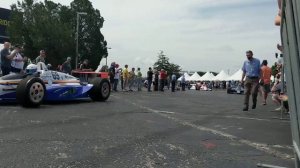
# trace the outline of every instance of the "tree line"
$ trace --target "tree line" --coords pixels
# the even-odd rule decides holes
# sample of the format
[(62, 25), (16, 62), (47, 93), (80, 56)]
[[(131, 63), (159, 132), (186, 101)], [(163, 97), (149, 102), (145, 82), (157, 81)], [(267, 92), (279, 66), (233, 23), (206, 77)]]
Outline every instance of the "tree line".
[(99, 10), (93, 8), (92, 3), (88, 0), (75, 0), (70, 3), (70, 6), (66, 6), (59, 3), (55, 3), (49, 0), (45, 0), (42, 2), (37, 2), (34, 0), (23, 0), (11, 5), (11, 21), (8, 30), (10, 41), (14, 44), (21, 44), (24, 48), (24, 55), (32, 59), (38, 56), (40, 49), (46, 50), (47, 62), (55, 66), (63, 63), (68, 56), (72, 58), (73, 67), (75, 67), (76, 50), (77, 12), (84, 12), (88, 15), (81, 15), (79, 22), (78, 40), (79, 62), (87, 58), (90, 62), (91, 66), (94, 68), (98, 65), (102, 58), (107, 57), (107, 44), (101, 31), (102, 26), (103, 28), (104, 19), (101, 15)]

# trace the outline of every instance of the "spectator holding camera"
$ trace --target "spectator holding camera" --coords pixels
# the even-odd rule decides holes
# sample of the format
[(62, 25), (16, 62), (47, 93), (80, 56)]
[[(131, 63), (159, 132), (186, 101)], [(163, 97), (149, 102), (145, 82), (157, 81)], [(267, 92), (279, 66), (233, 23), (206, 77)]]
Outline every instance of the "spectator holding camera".
[(12, 58), (11, 63), (11, 72), (18, 73), (19, 73), (23, 72), (24, 62), (23, 56), (22, 56), (20, 52), (22, 47), (20, 45), (16, 45), (14, 51), (12, 51), (16, 53), (16, 55)]
[(10, 53), (9, 49), (10, 49), (11, 44), (9, 42), (5, 42), (4, 44), (4, 48), (1, 51), (1, 65), (2, 75), (4, 76), (10, 73), (11, 71), (11, 64), (13, 59), (20, 51), (20, 47), (16, 47), (13, 52)]

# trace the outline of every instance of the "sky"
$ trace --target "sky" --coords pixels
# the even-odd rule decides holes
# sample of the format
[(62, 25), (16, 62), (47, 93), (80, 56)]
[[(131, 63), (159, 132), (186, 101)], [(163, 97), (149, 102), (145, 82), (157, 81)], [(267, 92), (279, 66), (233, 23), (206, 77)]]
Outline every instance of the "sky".
[[(210, 71), (219, 72), (223, 70), (232, 74), (240, 68), (246, 58), (245, 53), (246, 50), (252, 50), (255, 57), (261, 60), (267, 59), (271, 65), (276, 61), (275, 56), (277, 43), (280, 43), (280, 28), (274, 25), (274, 19), (278, 10), (277, 1), (273, 0), (90, 0), (94, 8), (99, 9), (105, 20), (104, 25), (101, 31), (108, 43), (109, 50), (108, 63), (114, 61), (123, 66), (128, 63), (129, 67), (141, 67), (144, 73), (157, 59), (158, 53), (162, 50), (172, 63), (180, 65), (183, 71)], [(18, 2), (15, 0), (1, 0), (1, 7), (10, 8), (10, 4)], [(52, 0), (68, 6), (72, 0)], [(104, 59), (101, 64), (106, 64)]]

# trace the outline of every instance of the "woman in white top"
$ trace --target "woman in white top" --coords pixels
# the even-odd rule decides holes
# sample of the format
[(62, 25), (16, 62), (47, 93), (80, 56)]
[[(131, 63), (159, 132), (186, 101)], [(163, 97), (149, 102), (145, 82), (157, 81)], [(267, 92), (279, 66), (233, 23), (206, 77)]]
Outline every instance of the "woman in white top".
[(117, 89), (118, 83), (120, 78), (121, 68), (120, 69), (118, 63), (117, 65), (116, 63), (115, 68), (114, 82), (113, 89), (115, 91), (119, 91)]
[[(16, 57), (13, 57), (11, 64), (11, 72), (17, 73), (21, 73), (23, 69), (24, 65), (24, 63), (22, 55), (19, 53), (18, 53), (14, 56)], [(17, 48), (21, 48), (20, 46), (16, 46)], [(16, 50), (12, 51), (15, 52), (16, 52)]]

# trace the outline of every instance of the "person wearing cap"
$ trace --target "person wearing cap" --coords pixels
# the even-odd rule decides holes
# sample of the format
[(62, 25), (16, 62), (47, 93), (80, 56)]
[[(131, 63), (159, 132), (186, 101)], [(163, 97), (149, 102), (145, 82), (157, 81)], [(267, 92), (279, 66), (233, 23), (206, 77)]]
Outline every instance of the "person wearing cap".
[(63, 63), (62, 68), (62, 72), (69, 74), (71, 74), (72, 69), (71, 64), (71, 57), (67, 57), (67, 60)]
[(46, 55), (45, 50), (40, 50), (40, 55), (36, 57), (38, 58), (35, 59), (36, 65), (39, 61), (40, 62), (46, 63), (45, 62)]
[(1, 66), (2, 74), (3, 76), (9, 74), (11, 71), (11, 66), (12, 60), (17, 54), (18, 53), (20, 52), (20, 47), (15, 47), (14, 51), (10, 53), (9, 49), (11, 44), (9, 42), (5, 42), (4, 44), (4, 48), (2, 49), (0, 53), (1, 55)]
[[(246, 51), (247, 60), (245, 61), (244, 62), (242, 69), (243, 73), (242, 76), (241, 83), (244, 84), (245, 89), (246, 89), (244, 101), (244, 106), (243, 111), (248, 111), (249, 106), (249, 102), (250, 94), (252, 94), (252, 99), (253, 103), (252, 105), (252, 109), (254, 109), (256, 108), (258, 89), (259, 85), (260, 73), (261, 73), (260, 60), (257, 59), (253, 57), (253, 53), (251, 50), (247, 50), (249, 51)], [(246, 77), (245, 81), (244, 83), (244, 79)]]

